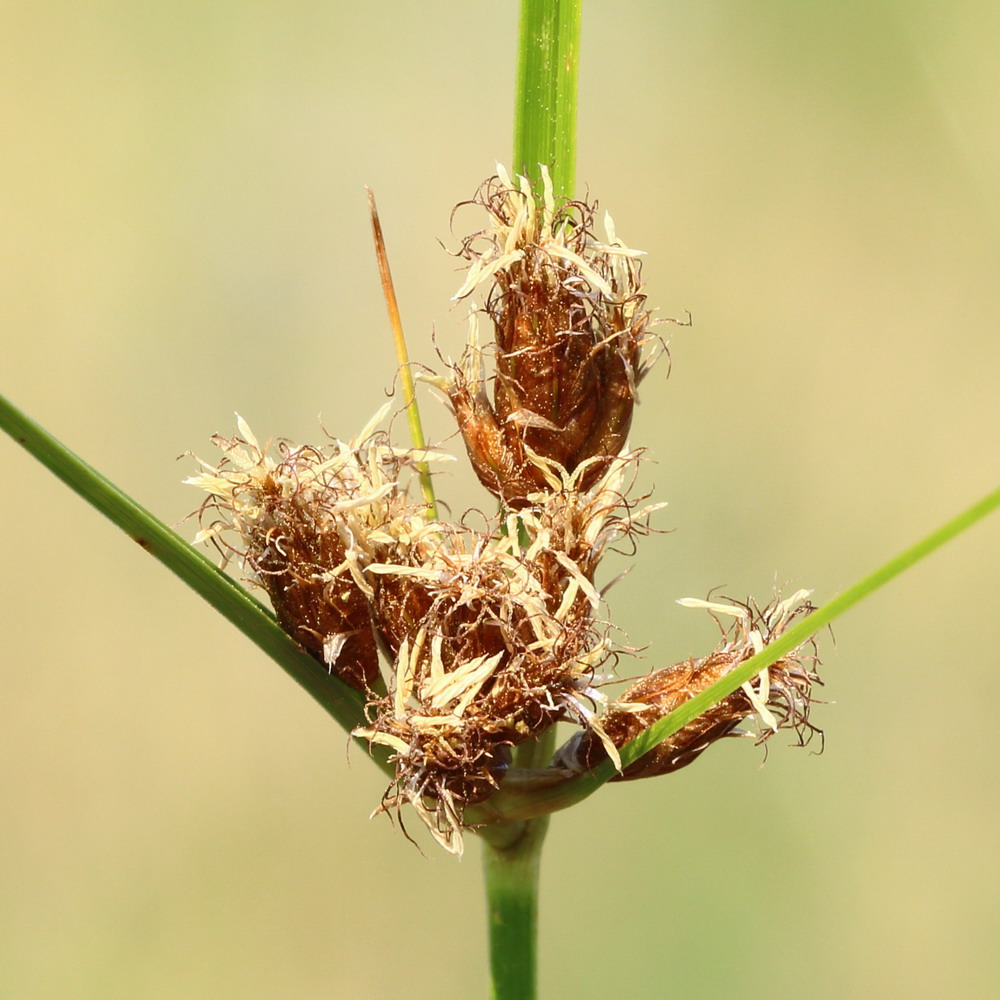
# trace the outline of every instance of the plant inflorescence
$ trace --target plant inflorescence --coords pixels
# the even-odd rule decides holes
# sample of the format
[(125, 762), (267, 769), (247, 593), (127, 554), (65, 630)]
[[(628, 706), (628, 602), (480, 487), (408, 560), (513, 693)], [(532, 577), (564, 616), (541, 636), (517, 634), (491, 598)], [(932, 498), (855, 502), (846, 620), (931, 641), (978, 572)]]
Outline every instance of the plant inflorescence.
[[(596, 203), (556, 200), (546, 171), (538, 188), (499, 169), (470, 202), (486, 214), (486, 225), (462, 241), (458, 254), (469, 266), (456, 300), (477, 299), (463, 356), (441, 376), (423, 377), (442, 392), (453, 413), (474, 471), (500, 508), (485, 528), (438, 519), (432, 505), (410, 488), (424, 464), (449, 457), (438, 451), (395, 447), (380, 427), (386, 408), (354, 439), (316, 446), (262, 445), (241, 419), (237, 437), (214, 437), (224, 457), (188, 481), (207, 492), (198, 540), (214, 542), (227, 557), (236, 553), (248, 578), (266, 591), (281, 626), (327, 669), (364, 695), (367, 707), (354, 735), (388, 749), (395, 772), (380, 809), (411, 805), (446, 849), (460, 851), (468, 807), (485, 802), (502, 787), (516, 747), (536, 741), (562, 720), (580, 728), (551, 761), (552, 770), (573, 776), (612, 759), (624, 779), (666, 774), (690, 763), (714, 740), (740, 733), (749, 718), (760, 740), (785, 727), (807, 738), (816, 658), (796, 648), (633, 764), (621, 769), (618, 752), (629, 740), (742, 663), (810, 608), (805, 591), (759, 608), (751, 602), (689, 601), (731, 621), (714, 653), (652, 672), (612, 700), (603, 693), (620, 653), (596, 576), (602, 559), (614, 542), (644, 533), (657, 506), (633, 496), (639, 452), (627, 444), (639, 385), (661, 346), (641, 283), (641, 253), (624, 245), (606, 214), (599, 235)], [(487, 344), (479, 336), (485, 320), (493, 329)]]

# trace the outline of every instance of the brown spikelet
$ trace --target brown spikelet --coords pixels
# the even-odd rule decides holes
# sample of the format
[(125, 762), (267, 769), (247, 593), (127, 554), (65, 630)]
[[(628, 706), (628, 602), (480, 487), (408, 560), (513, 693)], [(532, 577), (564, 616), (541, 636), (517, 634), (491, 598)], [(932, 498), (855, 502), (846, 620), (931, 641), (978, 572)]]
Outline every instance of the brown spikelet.
[[(448, 848), (457, 850), (463, 809), (492, 795), (503, 781), (512, 748), (534, 738), (563, 718), (589, 725), (595, 671), (614, 653), (606, 637), (606, 624), (595, 617), (600, 600), (591, 580), (598, 558), (610, 542), (633, 530), (629, 512), (623, 502), (620, 485), (634, 459), (617, 459), (592, 492), (562, 490), (508, 518), (506, 533), (439, 525), (436, 540), (428, 537), (399, 564), (368, 567), (383, 579), (375, 598), (376, 615), (396, 659), (388, 696), (369, 703), (370, 723), (356, 733), (392, 749), (397, 770), (396, 790), (385, 805), (413, 804)], [(518, 540), (518, 523), (533, 543), (523, 550)]]
[(213, 439), (226, 456), (218, 467), (206, 466), (206, 472), (187, 480), (211, 494), (202, 509), (203, 524), (210, 515), (216, 519), (198, 535), (200, 540), (212, 539), (222, 547), (226, 533), (237, 535), (237, 544), (230, 549), (238, 555), (251, 579), (266, 590), (281, 626), (328, 669), (357, 690), (366, 691), (380, 673), (370, 610), (375, 588), (364, 572), (367, 563), (383, 558), (398, 545), (397, 536), (410, 537), (424, 525), (417, 510), (413, 510), (395, 482), (403, 462), (395, 450), (373, 440), (367, 430), (357, 446), (337, 442), (326, 450), (309, 446), (295, 447), (278, 442), (273, 458), (240, 419), (240, 437)]
[(637, 385), (646, 369), (639, 358), (651, 324), (640, 280), (639, 254), (618, 241), (609, 216), (605, 221), (607, 241), (599, 241), (594, 233), (595, 205), (581, 201), (556, 207), (547, 176), (544, 191), (535, 193), (523, 177), (515, 184), (502, 174), (485, 182), (473, 202), (490, 215), (491, 227), (466, 239), (459, 254), (470, 262), (469, 274), (456, 299), (480, 292), (494, 330), (493, 399), (487, 397), (479, 347), (473, 338), (463, 363), (443, 385), (454, 410), (471, 460), (481, 483), (510, 506), (521, 507), (533, 493), (550, 488), (539, 458), (572, 474), (586, 464), (577, 481), (584, 490), (601, 478), (610, 460), (624, 448), (631, 422)]
[[(618, 749), (663, 717), (722, 678), (761, 647), (781, 634), (792, 620), (813, 610), (805, 600), (808, 592), (800, 591), (790, 598), (759, 609), (750, 603), (744, 605), (697, 601), (683, 602), (736, 618), (719, 647), (705, 658), (691, 659), (653, 672), (629, 687), (601, 718), (601, 728)], [(762, 742), (782, 728), (794, 729), (803, 743), (816, 731), (808, 719), (812, 685), (819, 681), (814, 669), (815, 658), (797, 649), (761, 672), (753, 683), (746, 684), (669, 737), (611, 780), (626, 780), (667, 774), (690, 764), (715, 741), (732, 734), (746, 719), (755, 718)], [(575, 768), (591, 769), (608, 756), (604, 745), (592, 732), (583, 732), (559, 752), (559, 763)]]
[(348, 572), (335, 573), (335, 568), (345, 565), (346, 549), (332, 520), (324, 524), (301, 498), (294, 496), (285, 498), (270, 497), (274, 526), (265, 534), (263, 548), (247, 550), (247, 565), (251, 566), (268, 594), (280, 625), (312, 655), (358, 691), (366, 691), (378, 674), (378, 659), (366, 598)]

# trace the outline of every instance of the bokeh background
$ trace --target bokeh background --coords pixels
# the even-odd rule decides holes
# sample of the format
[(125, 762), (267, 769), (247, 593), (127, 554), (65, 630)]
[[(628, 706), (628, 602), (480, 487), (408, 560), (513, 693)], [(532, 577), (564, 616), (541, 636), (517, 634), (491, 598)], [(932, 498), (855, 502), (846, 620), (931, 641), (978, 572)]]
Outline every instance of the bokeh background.
[[(648, 294), (664, 316), (693, 315), (692, 328), (667, 328), (673, 357), (646, 381), (632, 441), (650, 449), (645, 482), (669, 503), (611, 607), (652, 667), (710, 648), (713, 624), (673, 600), (718, 588), (737, 597), (807, 585), (823, 601), (997, 485), (1000, 468), (1000, 61), (1000, 6), (987, 0), (796, 0), (588, 3), (583, 25), (578, 180), (613, 213), (624, 240), (647, 251)], [(262, 436), (352, 435), (391, 389), (394, 366), (372, 253), (363, 185), (376, 189), (413, 356), (431, 363), (460, 349), (464, 322), (448, 298), (458, 285), (448, 211), (509, 155), (517, 5), (456, 2), (13, 0), (0, 23), (0, 315), (3, 392), (169, 523), (178, 523), (199, 501), (179, 480), (239, 411)], [(0, 441), (0, 629), (0, 998), (469, 998), (485, 994), (485, 946), (477, 846), (459, 863), (428, 846), (425, 859), (383, 818), (369, 821), (382, 778), (315, 705), (236, 631), (6, 439)], [(1000, 987), (997, 837), (1000, 777), (995, 748), (1000, 521), (993, 517), (842, 619), (823, 641), (828, 703), (814, 712), (828, 739), (822, 757), (772, 744), (768, 764), (750, 744), (724, 744), (676, 777), (610, 788), (553, 822), (542, 876), (543, 997), (991, 997)], [(456, 511), (482, 498), (462, 468), (438, 480)], [(443, 411), (428, 397), (424, 417), (437, 439), (450, 433)]]

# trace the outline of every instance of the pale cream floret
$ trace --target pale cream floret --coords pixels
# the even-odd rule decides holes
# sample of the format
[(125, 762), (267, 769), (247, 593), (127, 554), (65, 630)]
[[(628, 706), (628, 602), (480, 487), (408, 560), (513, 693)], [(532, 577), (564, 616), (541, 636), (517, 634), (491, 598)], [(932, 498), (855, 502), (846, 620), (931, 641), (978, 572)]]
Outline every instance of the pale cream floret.
[[(645, 252), (628, 248), (617, 237), (612, 217), (605, 212), (604, 221), (607, 243), (587, 237), (582, 255), (567, 246), (567, 230), (565, 226), (554, 227), (556, 210), (551, 179), (546, 166), (541, 166), (543, 189), (540, 205), (527, 178), (519, 175), (515, 184), (502, 165), (497, 164), (497, 176), (507, 192), (501, 217), (492, 216), (492, 230), (485, 235), (490, 245), (473, 259), (465, 280), (453, 297), (455, 301), (465, 298), (478, 288), (488, 286), (499, 272), (509, 269), (525, 259), (529, 250), (573, 266), (578, 273), (572, 280), (584, 279), (606, 302), (620, 304), (630, 301), (634, 293), (634, 282), (625, 262), (642, 256)], [(597, 258), (611, 269), (611, 282), (595, 269), (593, 263)]]

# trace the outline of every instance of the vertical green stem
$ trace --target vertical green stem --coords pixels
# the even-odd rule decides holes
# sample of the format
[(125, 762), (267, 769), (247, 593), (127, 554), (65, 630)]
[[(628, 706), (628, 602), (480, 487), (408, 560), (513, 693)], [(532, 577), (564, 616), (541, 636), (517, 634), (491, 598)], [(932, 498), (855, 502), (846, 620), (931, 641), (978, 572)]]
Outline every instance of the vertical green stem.
[[(556, 198), (572, 198), (574, 186), (577, 78), (582, 0), (521, 0), (514, 139), (514, 171), (527, 177), (537, 191), (541, 185), (541, 165), (548, 166)], [(493, 1000), (534, 1000), (536, 993), (538, 889), (541, 852), (550, 819), (546, 816), (515, 823), (489, 826), (482, 829), (484, 872), (488, 906), (488, 928)], [(541, 740), (517, 750), (514, 762), (519, 767), (545, 767), (552, 754), (555, 735), (552, 729)]]
[(517, 825), (518, 836), (509, 845), (483, 842), (483, 862), (487, 894), (492, 1000), (536, 1000), (538, 885), (541, 850), (547, 830), (549, 816)]
[(582, 0), (522, 0), (521, 9), (515, 114), (514, 155), (514, 171), (529, 178), (537, 189), (540, 179), (539, 164), (549, 167), (556, 197), (573, 197), (575, 169), (577, 85)]

